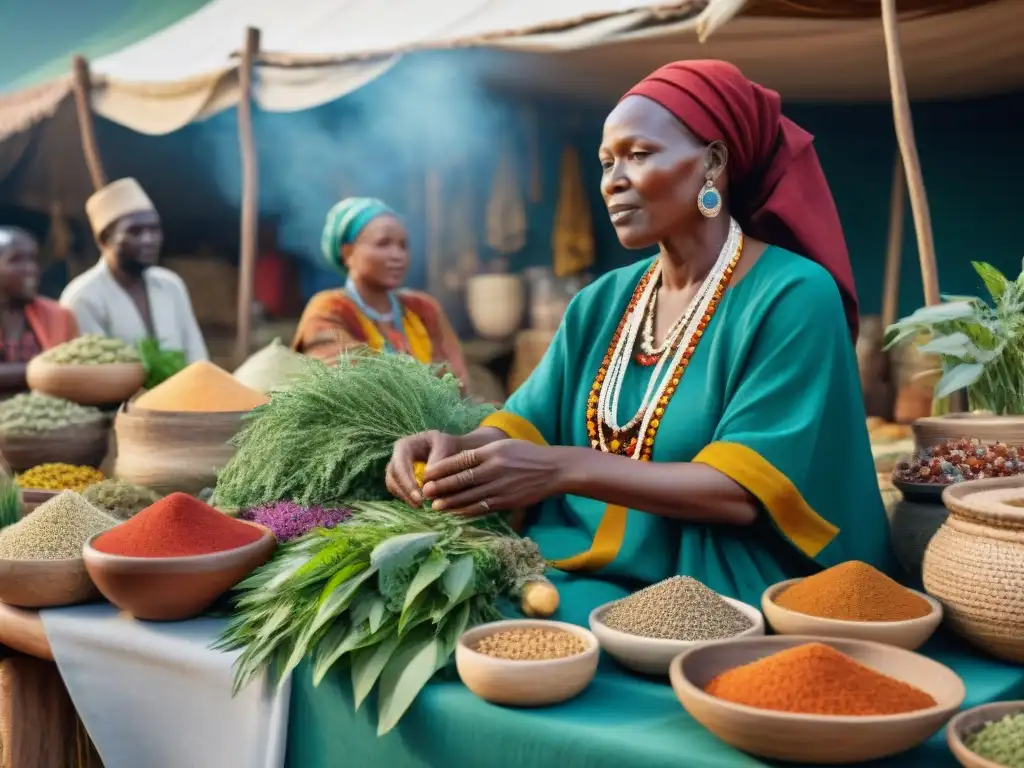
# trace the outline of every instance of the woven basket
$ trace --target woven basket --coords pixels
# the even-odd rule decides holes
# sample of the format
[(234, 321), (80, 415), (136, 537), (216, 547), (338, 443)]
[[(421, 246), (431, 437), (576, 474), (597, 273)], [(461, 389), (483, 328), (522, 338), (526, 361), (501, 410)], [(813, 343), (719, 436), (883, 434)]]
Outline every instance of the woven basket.
[(117, 443), (116, 478), (149, 488), (163, 495), (179, 492), (197, 495), (203, 490), (214, 486), (217, 474), (234, 454), (236, 449), (230, 442), (242, 427), (245, 413), (208, 413), (152, 411), (135, 407), (130, 403), (123, 405), (114, 421)]
[(997, 657), (1015, 662), (1024, 662), (1024, 477), (1010, 477), (971, 481), (950, 486), (943, 492), (943, 501), (951, 513), (927, 546), (923, 562), (923, 579), (926, 591), (944, 604), (946, 617), (951, 627), (970, 642)]

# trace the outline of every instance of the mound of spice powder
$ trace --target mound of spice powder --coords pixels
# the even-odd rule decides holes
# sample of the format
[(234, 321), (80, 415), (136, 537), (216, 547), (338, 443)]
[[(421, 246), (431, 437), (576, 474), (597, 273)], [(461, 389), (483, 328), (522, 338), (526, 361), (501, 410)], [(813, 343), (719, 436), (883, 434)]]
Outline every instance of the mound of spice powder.
[(245, 412), (270, 401), (267, 396), (244, 385), (226, 371), (211, 363), (204, 361), (194, 363), (138, 398), (135, 403), (136, 408), (157, 411), (188, 412)]
[(998, 720), (986, 723), (983, 727), (967, 736), (964, 740), (965, 746), (973, 752), (986, 759), (1006, 768), (1024, 768), (1024, 713), (1020, 712), (1006, 715)]
[(763, 709), (805, 714), (854, 716), (888, 715), (915, 711), (935, 706), (937, 702), (926, 692), (868, 667), (823, 643), (809, 643), (782, 651), (748, 664), (728, 670), (710, 681), (704, 689), (708, 694), (739, 704)]
[(795, 612), (827, 619), (864, 622), (885, 622), (909, 620), (923, 617), (931, 613), (931, 605), (922, 598), (871, 566), (859, 561), (848, 561), (811, 576), (789, 587), (773, 600), (777, 605)]
[(351, 517), (353, 513), (347, 509), (328, 509), (320, 507), (304, 507), (292, 502), (283, 501), (243, 511), (240, 515), (241, 518), (263, 525), (272, 531), (279, 542), (287, 541), (301, 536), (316, 528), (332, 528)]
[(118, 520), (98, 509), (76, 492), (65, 491), (45, 502), (24, 518), (0, 532), (0, 559), (29, 560), (57, 560), (81, 558), (83, 545), (89, 538), (116, 525)]
[(215, 553), (234, 549), (254, 542), (262, 535), (260, 529), (227, 516), (199, 500), (184, 493), (176, 493), (162, 499), (96, 539), (93, 543), (94, 548), (104, 553), (133, 557), (181, 557)]
[(691, 577), (675, 576), (652, 585), (614, 603), (603, 615), (601, 622), (613, 629), (642, 637), (687, 641), (705, 641), (732, 637), (752, 627), (751, 620), (716, 593)]

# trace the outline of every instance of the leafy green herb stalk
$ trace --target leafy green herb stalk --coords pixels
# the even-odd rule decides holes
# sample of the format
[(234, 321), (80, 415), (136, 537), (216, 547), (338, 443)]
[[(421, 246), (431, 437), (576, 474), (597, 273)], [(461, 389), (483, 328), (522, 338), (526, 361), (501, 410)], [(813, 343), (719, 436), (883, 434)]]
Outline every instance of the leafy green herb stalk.
[(5, 463), (0, 458), (0, 530), (19, 521), (22, 504), (21, 492), (15, 481), (12, 473)]
[(997, 415), (1024, 415), (1024, 272), (1013, 281), (1009, 280), (996, 268), (986, 263), (972, 262), (973, 266), (983, 281), (992, 299), (992, 306), (979, 297), (944, 296), (945, 303), (920, 309), (889, 327), (886, 332), (887, 349), (922, 336), (928, 340), (917, 348), (923, 353), (936, 356), (940, 359), (942, 376), (936, 386), (935, 399), (940, 402), (959, 389), (967, 389), (969, 407), (973, 410), (989, 411)]
[(238, 451), (220, 473), (214, 495), (218, 505), (229, 508), (249, 508), (286, 499), (305, 506), (334, 506), (356, 500), (390, 500), (384, 481), (385, 469), (397, 439), (424, 431), (436, 430), (463, 435), (478, 427), (481, 421), (494, 410), (492, 406), (474, 404), (463, 398), (457, 378), (405, 356), (362, 351), (344, 354), (335, 368), (310, 360), (308, 371), (293, 380), (291, 389), (274, 393), (271, 402), (252, 411), (249, 423), (236, 440)]
[(160, 384), (185, 368), (188, 363), (184, 353), (179, 350), (163, 350), (156, 339), (148, 337), (141, 340), (137, 346), (139, 356), (146, 373), (145, 388), (151, 389)]
[(242, 650), (235, 667), (235, 693), (266, 668), (276, 684), (310, 654), (315, 685), (339, 662), (349, 666), (357, 709), (376, 685), (378, 692), (378, 735), (390, 732), (434, 673), (446, 665), (466, 627), (501, 617), (495, 605), (500, 596), (518, 596), (526, 584), (541, 578), (546, 566), (532, 540), (518, 538), (497, 515), (472, 521), (428, 509), (412, 509), (400, 501), (353, 503), (353, 519), (331, 530), (319, 529), (280, 548), (276, 558), (241, 583), (235, 615), (216, 647), (223, 650)]

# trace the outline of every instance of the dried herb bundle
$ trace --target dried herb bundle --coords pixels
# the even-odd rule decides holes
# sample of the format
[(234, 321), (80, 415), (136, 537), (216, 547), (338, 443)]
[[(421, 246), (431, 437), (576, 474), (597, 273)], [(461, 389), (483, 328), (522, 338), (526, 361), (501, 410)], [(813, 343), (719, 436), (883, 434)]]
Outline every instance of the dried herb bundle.
[(391, 498), (384, 484), (385, 468), (397, 439), (424, 431), (438, 430), (453, 434), (465, 434), (475, 429), (494, 407), (474, 404), (463, 398), (456, 378), (406, 356), (365, 352), (345, 353), (335, 368), (312, 362), (307, 372), (293, 380), (291, 389), (275, 393), (271, 402), (252, 411), (250, 422), (237, 439), (238, 451), (220, 474), (214, 495), (218, 506), (244, 509), (287, 499), (305, 506), (341, 506), (353, 500), (383, 500)]

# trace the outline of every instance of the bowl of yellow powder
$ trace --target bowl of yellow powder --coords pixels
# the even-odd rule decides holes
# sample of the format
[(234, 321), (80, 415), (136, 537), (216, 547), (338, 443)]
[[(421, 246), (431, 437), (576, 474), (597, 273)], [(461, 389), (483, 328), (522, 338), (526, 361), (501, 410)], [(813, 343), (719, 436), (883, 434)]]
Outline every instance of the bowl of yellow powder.
[(868, 564), (858, 561), (847, 561), (806, 578), (783, 581), (768, 588), (762, 596), (762, 611), (771, 628), (779, 635), (812, 635), (824, 637), (857, 639), (878, 642), (910, 650), (918, 649), (930, 638), (941, 622), (943, 613), (941, 604), (930, 596), (905, 587)]
[(474, 694), (489, 702), (508, 706), (531, 707), (552, 705), (574, 698), (589, 685), (595, 676), (599, 657), (599, 645), (596, 637), (584, 627), (557, 621), (526, 619), (491, 622), (472, 628), (461, 636), (455, 652), (456, 667), (463, 682)]

